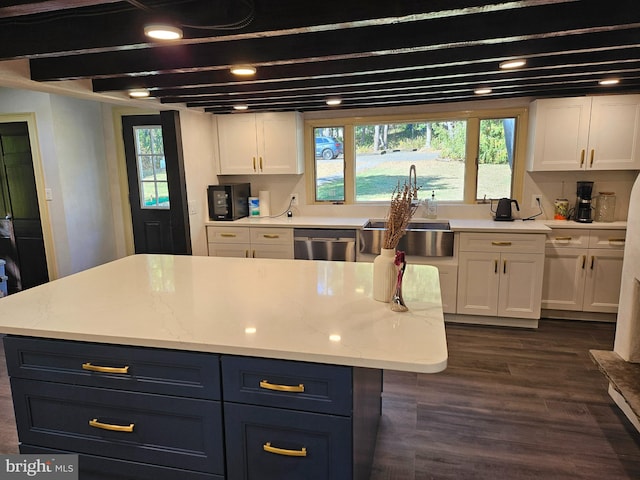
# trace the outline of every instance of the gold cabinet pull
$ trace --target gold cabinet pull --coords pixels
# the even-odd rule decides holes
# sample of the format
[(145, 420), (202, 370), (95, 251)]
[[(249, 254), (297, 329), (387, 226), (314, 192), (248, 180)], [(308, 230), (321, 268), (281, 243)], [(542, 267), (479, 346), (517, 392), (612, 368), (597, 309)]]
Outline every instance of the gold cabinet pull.
[(106, 373), (127, 374), (129, 366), (119, 367), (111, 367), (94, 365), (88, 362), (82, 364), (82, 369), (95, 372)]
[(595, 151), (594, 149), (591, 150), (590, 159), (590, 165), (588, 166), (592, 167), (594, 161), (594, 157)]
[(259, 166), (261, 172), (263, 169), (263, 159), (260, 155), (259, 160)]
[(495, 246), (511, 246), (513, 242), (509, 241), (492, 241), (492, 245)]
[(263, 450), (267, 452), (279, 455), (299, 457), (307, 457), (307, 451), (305, 447), (301, 448), (300, 450), (296, 450), (284, 449), (271, 446), (271, 442), (266, 442), (263, 446)]
[(263, 234), (263, 237), (267, 239), (276, 239), (280, 237), (280, 235), (278, 234)]
[(252, 157), (253, 166), (253, 170), (256, 171), (256, 157)]
[(245, 258), (250, 258), (249, 255), (249, 250), (245, 250)]
[(580, 268), (584, 269), (586, 264), (586, 255), (582, 255), (582, 267)]
[(223, 237), (231, 238), (235, 238), (237, 235), (233, 233), (220, 233), (220, 236)]
[(116, 425), (99, 422), (96, 418), (89, 421), (89, 425), (92, 427), (110, 431), (123, 432), (128, 433), (133, 432), (134, 428), (134, 424), (132, 423), (128, 425)]
[(572, 239), (572, 237), (557, 237), (556, 236), (555, 241), (571, 241)]
[(304, 392), (305, 389), (304, 384), (294, 385), (285, 385), (273, 384), (266, 380), (262, 380), (259, 384), (260, 388), (277, 391), (288, 392), (293, 392), (297, 393)]
[(496, 260), (498, 259), (494, 260), (494, 273), (497, 273), (498, 269), (498, 260)]
[(608, 239), (609, 243), (625, 243), (625, 238), (610, 238)]
[(593, 270), (594, 268), (595, 256), (592, 256), (591, 259), (590, 269)]
[(507, 274), (506, 273), (507, 260), (504, 260), (503, 263), (503, 274)]
[(584, 166), (585, 156), (585, 151), (583, 148), (581, 151), (580, 167), (582, 167)]

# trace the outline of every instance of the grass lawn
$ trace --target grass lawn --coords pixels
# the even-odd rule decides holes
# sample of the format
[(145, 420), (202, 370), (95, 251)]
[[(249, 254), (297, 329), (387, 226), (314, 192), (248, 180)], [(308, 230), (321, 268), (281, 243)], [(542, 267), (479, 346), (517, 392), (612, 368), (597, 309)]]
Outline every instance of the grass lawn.
[[(421, 189), (419, 197), (423, 199), (430, 198), (432, 189), (436, 191), (436, 198), (440, 201), (463, 201), (464, 163), (459, 161), (449, 161), (437, 159), (399, 159), (395, 158), (383, 159), (378, 157), (375, 161), (366, 162), (362, 168), (358, 168), (356, 183), (356, 191), (357, 201), (390, 201), (393, 189), (408, 178), (410, 164), (416, 164), (417, 182)], [(508, 165), (479, 165), (478, 197), (497, 198), (510, 196), (511, 171)], [(319, 199), (334, 199), (344, 191), (344, 179), (342, 173), (342, 158), (330, 161), (317, 161)]]

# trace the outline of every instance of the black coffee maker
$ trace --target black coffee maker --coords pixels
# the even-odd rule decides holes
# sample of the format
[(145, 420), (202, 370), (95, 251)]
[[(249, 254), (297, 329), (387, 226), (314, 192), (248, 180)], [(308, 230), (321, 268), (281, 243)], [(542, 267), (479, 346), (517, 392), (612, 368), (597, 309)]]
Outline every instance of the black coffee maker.
[(574, 220), (583, 223), (590, 223), (593, 221), (592, 216), (592, 191), (594, 182), (590, 181), (579, 181), (577, 184), (577, 199), (574, 214)]

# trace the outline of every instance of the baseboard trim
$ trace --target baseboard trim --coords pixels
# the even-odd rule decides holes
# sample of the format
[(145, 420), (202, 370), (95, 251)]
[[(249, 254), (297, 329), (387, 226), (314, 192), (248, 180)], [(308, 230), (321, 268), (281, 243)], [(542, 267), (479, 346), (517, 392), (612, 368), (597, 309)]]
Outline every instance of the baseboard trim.
[(538, 328), (539, 319), (528, 319), (508, 317), (487, 316), (467, 315), (445, 313), (444, 316), (445, 322), (452, 323), (497, 326), (503, 326), (525, 328)]
[(571, 311), (547, 309), (541, 309), (541, 318), (568, 320), (589, 321), (606, 322), (615, 323), (617, 319), (617, 313), (603, 313), (591, 312)]

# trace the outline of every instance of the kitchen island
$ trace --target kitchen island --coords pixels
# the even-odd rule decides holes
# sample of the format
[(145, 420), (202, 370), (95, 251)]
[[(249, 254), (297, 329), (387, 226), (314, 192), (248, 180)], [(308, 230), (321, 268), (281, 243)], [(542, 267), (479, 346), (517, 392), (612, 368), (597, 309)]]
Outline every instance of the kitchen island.
[(303, 478), (367, 478), (375, 443), (376, 426), (380, 413), (381, 370), (386, 369), (433, 373), (446, 369), (447, 351), (437, 269), (429, 266), (409, 265), (405, 277), (404, 297), (410, 312), (392, 313), (387, 304), (371, 300), (372, 264), (362, 263), (140, 255), (121, 259), (3, 299), (0, 332), (8, 334), (5, 345), (22, 453), (80, 452), (83, 478), (253, 478), (260, 471), (260, 478)]

